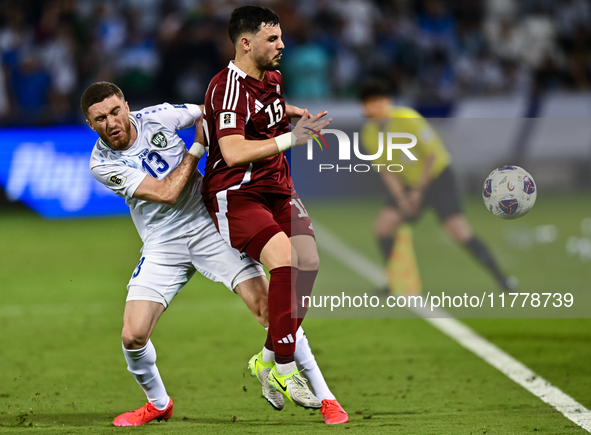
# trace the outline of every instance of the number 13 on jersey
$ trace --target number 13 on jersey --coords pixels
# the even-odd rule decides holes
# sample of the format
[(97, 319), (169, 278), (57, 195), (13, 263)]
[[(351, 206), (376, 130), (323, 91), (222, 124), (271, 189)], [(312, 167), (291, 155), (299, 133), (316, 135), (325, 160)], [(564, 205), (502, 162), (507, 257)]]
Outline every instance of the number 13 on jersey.
[[(153, 151), (148, 154), (145, 159), (142, 160), (142, 165), (143, 169), (147, 172), (154, 178), (159, 179), (158, 174), (164, 174), (169, 168), (169, 164), (163, 159), (159, 153)], [(151, 166), (148, 162), (155, 166), (155, 171)]]

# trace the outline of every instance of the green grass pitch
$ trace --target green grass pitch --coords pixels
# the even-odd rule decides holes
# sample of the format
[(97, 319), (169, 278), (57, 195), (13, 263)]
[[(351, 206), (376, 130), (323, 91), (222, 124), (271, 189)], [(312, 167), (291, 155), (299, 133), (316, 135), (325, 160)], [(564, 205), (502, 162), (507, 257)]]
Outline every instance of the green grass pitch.
[[(331, 388), (350, 415), (350, 422), (336, 427), (324, 426), (321, 414), (290, 406), (277, 413), (261, 399), (259, 383), (247, 373), (246, 363), (264, 342), (265, 333), (241, 302), (222, 286), (198, 276), (179, 294), (161, 320), (152, 338), (157, 350), (159, 369), (176, 408), (168, 423), (152, 423), (141, 428), (113, 428), (110, 423), (117, 414), (141, 406), (146, 398), (127, 370), (121, 351), (120, 329), (127, 282), (139, 258), (141, 244), (130, 218), (59, 221), (45, 221), (28, 212), (8, 212), (0, 214), (0, 433), (96, 434), (127, 433), (151, 434), (226, 433), (266, 434), (270, 433), (473, 434), (556, 434), (587, 433), (581, 428), (421, 319), (369, 318), (310, 318), (303, 323), (313, 349)], [(491, 247), (505, 269), (519, 277), (525, 292), (544, 288), (585, 290), (591, 281), (590, 265), (565, 252), (567, 237), (580, 236), (580, 220), (591, 215), (590, 196), (540, 198), (531, 214), (518, 221), (507, 223), (489, 215), (478, 197), (466, 200), (467, 213), (475, 230)], [(587, 319), (466, 319), (468, 325), (585, 406), (591, 408), (591, 321)], [(415, 225), (415, 245), (425, 290), (494, 291), (490, 278), (469, 257), (446, 238), (432, 216), (426, 216)], [(307, 204), (310, 216), (376, 262), (380, 262), (371, 235), (371, 221), (381, 201), (375, 200), (354, 207), (341, 203)], [(511, 242), (512, 232), (527, 233), (547, 223), (557, 226), (558, 238), (550, 243), (515, 248)], [(318, 290), (335, 284), (327, 277), (341, 273), (341, 265), (321, 252), (322, 272)], [(351, 279), (371, 292), (371, 284), (351, 275)]]

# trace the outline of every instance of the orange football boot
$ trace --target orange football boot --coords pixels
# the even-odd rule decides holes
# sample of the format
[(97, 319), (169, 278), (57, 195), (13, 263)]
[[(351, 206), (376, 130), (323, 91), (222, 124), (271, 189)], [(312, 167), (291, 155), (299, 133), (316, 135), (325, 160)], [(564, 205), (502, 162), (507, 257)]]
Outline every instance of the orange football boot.
[(141, 408), (128, 412), (122, 414), (116, 417), (113, 422), (113, 426), (138, 426), (146, 424), (153, 420), (161, 421), (162, 420), (167, 420), (173, 415), (173, 403), (171, 398), (169, 398), (168, 406), (163, 410), (156, 409), (153, 404), (149, 402)]
[(345, 423), (349, 421), (348, 415), (341, 406), (336, 399), (332, 400), (324, 399), (322, 402), (322, 407), (320, 411), (324, 418), (326, 424), (340, 424)]

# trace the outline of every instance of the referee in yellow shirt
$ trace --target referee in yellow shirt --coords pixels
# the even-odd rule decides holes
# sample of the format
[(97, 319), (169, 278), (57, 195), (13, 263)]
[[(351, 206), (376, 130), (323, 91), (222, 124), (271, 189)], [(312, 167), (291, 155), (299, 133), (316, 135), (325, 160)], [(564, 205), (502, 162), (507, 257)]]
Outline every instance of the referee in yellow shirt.
[[(383, 257), (387, 261), (394, 246), (395, 233), (404, 222), (412, 222), (418, 218), (425, 207), (433, 208), (441, 223), (449, 235), (458, 243), (466, 248), (494, 277), (503, 290), (514, 290), (517, 285), (516, 279), (503, 274), (486, 246), (474, 236), (462, 209), (460, 194), (451, 165), (451, 158), (435, 130), (420, 114), (410, 108), (394, 106), (388, 84), (381, 81), (373, 80), (364, 84), (360, 91), (360, 98), (364, 114), (368, 119), (361, 132), (362, 142), (368, 154), (376, 154), (378, 150), (378, 132), (401, 132), (413, 134), (417, 139), (417, 144), (410, 150), (417, 160), (411, 160), (401, 153), (406, 160), (400, 162), (404, 169), (400, 172), (378, 171), (390, 194), (390, 198), (375, 219), (374, 229)], [(390, 164), (386, 159), (386, 153), (382, 153), (382, 157), (373, 162)]]

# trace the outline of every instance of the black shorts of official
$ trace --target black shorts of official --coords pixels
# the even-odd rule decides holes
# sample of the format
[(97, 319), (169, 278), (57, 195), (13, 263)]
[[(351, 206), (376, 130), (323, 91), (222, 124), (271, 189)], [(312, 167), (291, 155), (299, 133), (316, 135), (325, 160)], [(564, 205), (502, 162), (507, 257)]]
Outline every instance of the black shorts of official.
[[(414, 217), (405, 219), (410, 223), (418, 219), (423, 212), (430, 209), (434, 210), (441, 222), (445, 221), (449, 217), (463, 212), (459, 188), (452, 168), (448, 165), (436, 179), (431, 182), (425, 191), (424, 198), (420, 211)], [(396, 199), (390, 196), (387, 202), (387, 206), (397, 208), (398, 206)], [(410, 190), (410, 187), (405, 190)]]

